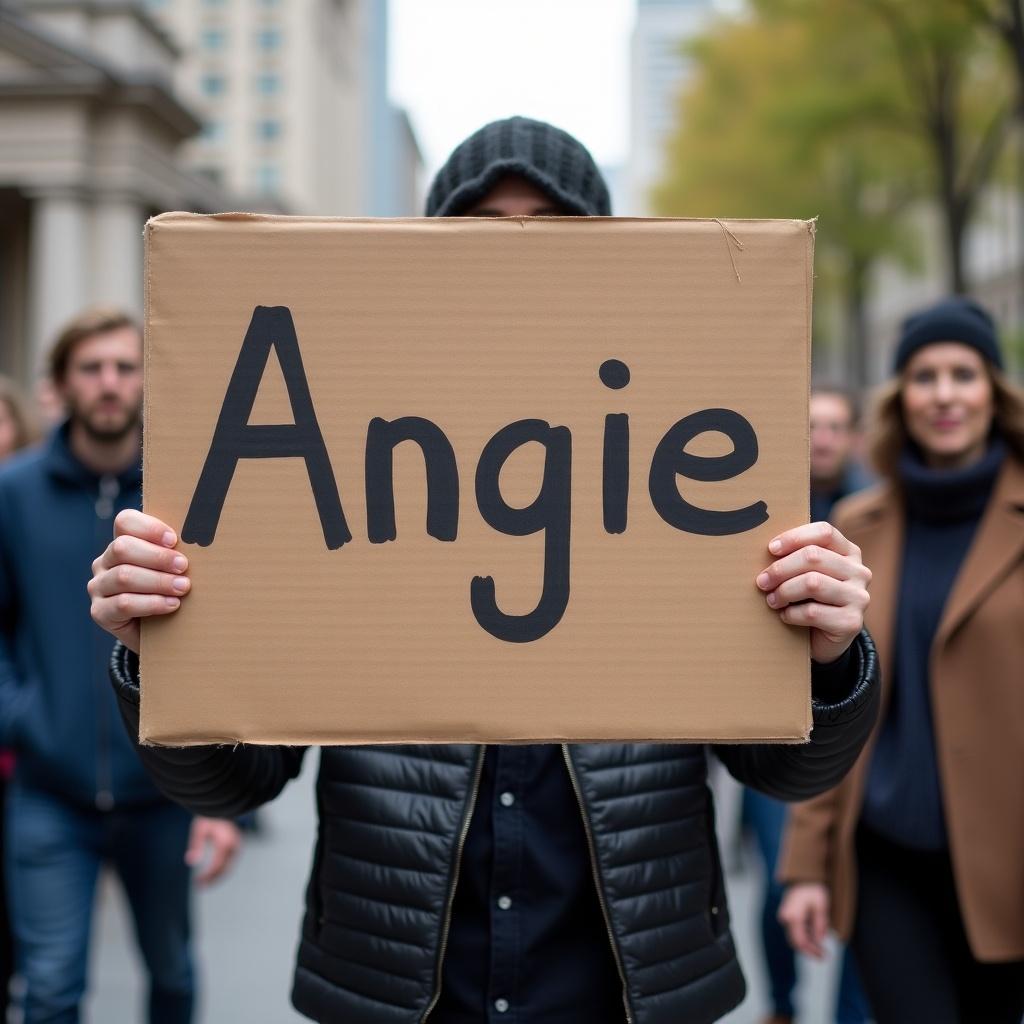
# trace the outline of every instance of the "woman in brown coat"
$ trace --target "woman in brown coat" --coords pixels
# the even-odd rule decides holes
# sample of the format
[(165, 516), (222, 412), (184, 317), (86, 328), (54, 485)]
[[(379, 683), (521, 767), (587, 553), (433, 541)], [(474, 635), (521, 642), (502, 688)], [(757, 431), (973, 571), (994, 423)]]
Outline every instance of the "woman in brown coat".
[(836, 789), (794, 809), (779, 868), (788, 889), (779, 914), (796, 949), (819, 957), (829, 924), (852, 944), (878, 1024), (1020, 1024), (1024, 1007), (1024, 395), (1006, 381), (992, 320), (977, 304), (956, 298), (922, 311), (906, 320), (896, 358), (896, 377), (881, 402), (873, 454), (884, 483), (840, 505), (835, 522), (875, 571), (867, 623), (876, 640), (883, 667), (883, 707), (874, 733), (854, 769)]

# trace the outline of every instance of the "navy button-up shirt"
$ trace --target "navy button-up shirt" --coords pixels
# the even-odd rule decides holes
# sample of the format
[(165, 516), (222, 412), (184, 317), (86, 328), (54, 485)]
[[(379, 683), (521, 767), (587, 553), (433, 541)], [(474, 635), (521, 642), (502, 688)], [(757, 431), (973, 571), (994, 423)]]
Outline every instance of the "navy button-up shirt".
[[(454, 899), (440, 998), (427, 1024), (624, 1024), (626, 1018), (621, 977), (595, 887), (591, 854), (579, 804), (559, 745), (488, 746), (484, 759), (476, 806), (464, 847), (459, 880)], [(829, 665), (812, 664), (812, 693), (817, 701), (834, 704), (848, 696), (852, 688), (850, 651)]]
[(454, 902), (439, 1002), (429, 1020), (433, 1024), (625, 1024), (622, 983), (596, 891), (591, 857), (580, 809), (560, 746), (556, 745), (489, 746), (485, 755), (477, 801), (464, 849)]

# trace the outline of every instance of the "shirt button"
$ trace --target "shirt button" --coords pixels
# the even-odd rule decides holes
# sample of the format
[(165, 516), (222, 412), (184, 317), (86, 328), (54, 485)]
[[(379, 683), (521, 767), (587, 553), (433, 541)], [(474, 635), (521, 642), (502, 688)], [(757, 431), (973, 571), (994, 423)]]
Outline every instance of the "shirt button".
[(495, 1000), (495, 1008), (498, 1013), (504, 1013), (508, 1011), (510, 1007), (509, 1001), (503, 998), (499, 998)]
[(498, 907), (502, 910), (506, 910), (510, 909), (512, 905), (512, 901), (510, 897), (503, 895), (498, 898), (497, 903)]
[(501, 804), (505, 807), (511, 807), (515, 802), (515, 797), (513, 793), (507, 791), (502, 793), (499, 798)]

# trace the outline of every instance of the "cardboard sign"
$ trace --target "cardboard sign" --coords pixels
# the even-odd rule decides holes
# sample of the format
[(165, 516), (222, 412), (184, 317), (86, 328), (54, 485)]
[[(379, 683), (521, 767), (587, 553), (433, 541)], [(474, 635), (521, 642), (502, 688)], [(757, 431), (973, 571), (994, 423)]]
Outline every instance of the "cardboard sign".
[(149, 742), (371, 743), (644, 740), (803, 740), (809, 731), (809, 659), (805, 632), (784, 626), (753, 584), (773, 535), (808, 518), (808, 390), (813, 234), (810, 223), (544, 218), (375, 221), (167, 214), (147, 226), (145, 510), (179, 529), (194, 586), (176, 614), (145, 623), (142, 656), (142, 740)]

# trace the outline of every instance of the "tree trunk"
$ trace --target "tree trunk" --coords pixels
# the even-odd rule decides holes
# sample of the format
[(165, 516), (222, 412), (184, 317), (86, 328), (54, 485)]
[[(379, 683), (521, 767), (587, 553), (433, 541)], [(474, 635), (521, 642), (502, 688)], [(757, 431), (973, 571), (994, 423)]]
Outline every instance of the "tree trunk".
[(849, 388), (856, 393), (861, 393), (868, 387), (870, 370), (869, 345), (867, 326), (867, 291), (868, 265), (862, 260), (852, 256), (847, 274), (846, 291), (846, 318), (845, 343), (846, 382)]
[(969, 291), (965, 265), (965, 248), (966, 234), (969, 217), (968, 204), (953, 197), (952, 201), (944, 202), (945, 209), (948, 269), (948, 288), (954, 294), (965, 294)]
[(954, 60), (942, 59), (935, 61), (933, 91), (927, 117), (928, 131), (935, 154), (938, 174), (938, 196), (941, 206), (946, 244), (947, 286), (952, 293), (960, 294), (966, 291), (964, 263), (964, 242), (969, 202), (958, 186), (961, 157), (957, 103), (959, 70)]
[(1016, 70), (1018, 82), (1018, 117), (1024, 117), (1024, 8), (1019, 0), (1008, 0), (1007, 4), (1009, 17), (1006, 25), (1004, 37), (1011, 52), (1011, 56)]

